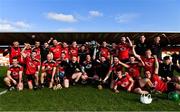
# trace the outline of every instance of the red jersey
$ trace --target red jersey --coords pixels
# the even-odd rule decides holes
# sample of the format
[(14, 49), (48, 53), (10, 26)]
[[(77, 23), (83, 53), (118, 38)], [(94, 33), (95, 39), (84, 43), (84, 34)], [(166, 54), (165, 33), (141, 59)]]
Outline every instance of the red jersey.
[(34, 75), (38, 69), (39, 63), (39, 61), (35, 60), (34, 61), (31, 57), (27, 57), (25, 58), (26, 66), (26, 75)]
[(17, 66), (15, 66), (11, 65), (8, 70), (9, 71), (11, 71), (11, 74), (10, 74), (13, 79), (19, 79), (19, 73), (20, 71), (23, 72), (23, 67), (19, 65)]
[(101, 56), (105, 57), (107, 60), (110, 53), (108, 48), (106, 47), (102, 47), (101, 46), (100, 51)]
[(154, 86), (155, 86), (155, 90), (163, 92), (166, 92), (167, 90), (167, 83), (163, 82), (159, 77), (157, 74), (155, 74), (153, 75), (151, 80)]
[(75, 47), (70, 47), (70, 52), (69, 50), (70, 54), (70, 58), (74, 57), (72, 56), (78, 57), (78, 47), (74, 48)]
[(153, 58), (149, 58), (141, 57), (141, 58), (145, 65), (144, 67), (145, 71), (150, 71), (153, 75), (155, 68), (155, 58), (151, 57)]
[(119, 86), (124, 87), (122, 88), (128, 89), (131, 83), (130, 82), (130, 78), (131, 78), (129, 74), (127, 73), (125, 73), (125, 77), (124, 75), (121, 79), (118, 80), (116, 84)]
[(41, 50), (38, 46), (38, 48), (33, 48), (32, 52), (33, 51), (36, 52), (36, 57), (35, 58), (39, 60), (41, 60)]
[(23, 61), (23, 59), (21, 55), (21, 50), (18, 46), (17, 48), (11, 47), (10, 50), (10, 54), (9, 59), (10, 63), (12, 63), (12, 59), (15, 57), (17, 57), (19, 62), (22, 63)]
[(45, 67), (45, 71), (41, 71), (43, 72), (47, 72), (45, 73), (52, 75), (53, 69), (55, 67), (57, 67), (57, 63), (53, 60), (49, 62), (49, 60), (48, 62), (47, 60), (43, 62), (42, 67)]
[(140, 75), (140, 69), (138, 63), (126, 63), (129, 65), (128, 72), (131, 77), (135, 79), (138, 79)]
[(131, 49), (129, 45), (126, 43), (120, 43), (117, 47), (118, 52), (118, 56), (120, 60), (125, 60), (129, 59), (129, 53)]
[[(31, 57), (30, 56), (32, 52), (32, 49), (25, 49), (24, 52), (25, 55), (26, 53), (27, 57)], [(22, 63), (26, 64), (26, 59), (25, 61), (24, 57)]]
[(62, 47), (62, 53), (65, 53), (65, 58), (68, 59), (69, 59), (69, 48), (67, 47), (63, 48), (65, 47)]
[(50, 52), (54, 53), (53, 54), (53, 56), (55, 60), (61, 57), (61, 53), (62, 49), (61, 45), (55, 45), (57, 46), (53, 46), (50, 48)]
[(25, 54), (29, 57), (31, 55), (32, 51), (31, 49), (25, 49), (24, 51), (24, 55)]

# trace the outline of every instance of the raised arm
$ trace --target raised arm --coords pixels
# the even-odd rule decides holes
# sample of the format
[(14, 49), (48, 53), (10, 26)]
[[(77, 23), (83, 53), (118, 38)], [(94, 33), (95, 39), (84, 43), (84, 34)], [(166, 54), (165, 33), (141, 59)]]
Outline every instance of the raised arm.
[(52, 36), (48, 41), (47, 43), (50, 44), (52, 42), (53, 38)]
[(134, 56), (139, 59), (141, 58), (140, 55), (137, 54), (135, 50), (136, 45), (133, 45), (132, 47), (132, 51)]
[(25, 45), (22, 51), (21, 50), (21, 54), (23, 57), (24, 58), (28, 57), (26, 56), (28, 55), (24, 53), (25, 49), (27, 48), (27, 44), (25, 44)]
[(131, 40), (128, 38), (130, 37), (126, 37), (129, 43), (130, 47), (132, 47), (132, 45), (133, 45)]
[(139, 60), (140, 60), (140, 61), (142, 64), (142, 66), (145, 66), (144, 62), (142, 61), (141, 56), (136, 53), (135, 49), (136, 45), (133, 45), (132, 48), (133, 55)]
[(119, 60), (119, 64), (120, 64), (126, 68), (129, 68), (130, 66), (120, 61)]
[(163, 47), (167, 46), (167, 44), (171, 44), (169, 38), (164, 34), (162, 34), (161, 37), (163, 37), (165, 40), (164, 44), (162, 44), (162, 48)]
[(3, 53), (3, 56), (5, 56), (9, 54), (10, 50), (11, 49), (5, 49)]

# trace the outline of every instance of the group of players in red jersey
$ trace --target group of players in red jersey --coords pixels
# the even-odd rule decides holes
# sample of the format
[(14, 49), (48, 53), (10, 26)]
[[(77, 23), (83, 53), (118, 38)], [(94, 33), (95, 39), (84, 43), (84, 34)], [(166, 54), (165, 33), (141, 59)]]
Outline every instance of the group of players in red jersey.
[(180, 91), (180, 77), (174, 75), (174, 70), (180, 73), (180, 68), (179, 63), (172, 63), (170, 57), (166, 55), (161, 61), (161, 50), (164, 45), (160, 42), (161, 38), (165, 38), (168, 40), (165, 34), (155, 37), (154, 42), (149, 45), (145, 42), (146, 38), (143, 34), (137, 43), (132, 44), (131, 40), (127, 37), (121, 37), (120, 43), (116, 44), (117, 43), (108, 44), (105, 40), (101, 45), (94, 41), (87, 43), (79, 45), (78, 46), (75, 40), (70, 46), (65, 42), (59, 42), (55, 39), (51, 38), (48, 42), (46, 42), (41, 46), (39, 41), (35, 41), (35, 45), (32, 49), (30, 43), (25, 43), (24, 47), (21, 51), (18, 41), (14, 41), (10, 48), (5, 50), (3, 54), (6, 55), (9, 53), (10, 61), (10, 65), (4, 80), (5, 83), (10, 91), (15, 85), (18, 90), (23, 90), (23, 85), (27, 82), (29, 89), (33, 89), (42, 88), (46, 86), (50, 88), (62, 87), (67, 88), (71, 85), (76, 85), (76, 83), (87, 84), (92, 84), (96, 85), (100, 89), (106, 87), (110, 87), (114, 92), (118, 93), (120, 89), (123, 89), (132, 92), (140, 94), (147, 94), (152, 91), (163, 92)]

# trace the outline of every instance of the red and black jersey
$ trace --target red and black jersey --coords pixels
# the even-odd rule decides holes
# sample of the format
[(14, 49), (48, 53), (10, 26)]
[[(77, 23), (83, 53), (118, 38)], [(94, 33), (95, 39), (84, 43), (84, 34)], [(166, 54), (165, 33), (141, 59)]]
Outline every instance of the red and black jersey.
[(9, 59), (10, 63), (12, 63), (12, 59), (15, 57), (17, 57), (19, 62), (22, 63), (23, 60), (21, 56), (21, 49), (18, 47), (10, 47), (10, 56), (9, 57), (10, 61)]
[(54, 53), (53, 54), (53, 56), (55, 60), (61, 57), (62, 48), (61, 45), (58, 45), (50, 47), (50, 52)]
[(15, 66), (11, 65), (8, 69), (8, 71), (11, 71), (11, 74), (10, 74), (13, 79), (19, 79), (19, 72), (23, 72), (23, 67), (19, 65), (17, 66)]
[(125, 60), (129, 59), (129, 53), (131, 49), (132, 48), (128, 45), (130, 44), (124, 43), (120, 43), (117, 47), (118, 52), (118, 56), (120, 60)]
[(65, 53), (65, 58), (68, 59), (69, 59), (69, 48), (67, 47), (62, 47), (62, 53)]
[(75, 47), (70, 47), (69, 51), (70, 57), (71, 59), (73, 56), (78, 57), (78, 47), (73, 48)]
[(138, 79), (140, 75), (140, 68), (138, 63), (126, 63), (129, 65), (128, 72), (130, 76), (134, 79)]
[(34, 52), (36, 52), (36, 59), (41, 60), (41, 50), (38, 46), (38, 49), (37, 47), (33, 48), (32, 52), (33, 51)]
[(131, 83), (130, 82), (131, 77), (126, 71), (125, 75), (126, 76), (124, 76), (115, 83), (117, 85), (122, 87), (126, 89), (128, 89)]
[(38, 67), (40, 64), (39, 65), (40, 62), (36, 59), (32, 59), (32, 58), (28, 56), (28, 57), (25, 58), (26, 68), (26, 73), (25, 71), (26, 75), (34, 75), (38, 69)]
[(156, 74), (153, 75), (151, 80), (154, 86), (155, 86), (155, 90), (163, 92), (166, 92), (168, 90), (167, 87), (167, 83), (166, 83), (160, 79), (158, 75)]
[(153, 75), (155, 68), (155, 58), (154, 57), (150, 58), (142, 57), (141, 58), (145, 65), (144, 67), (145, 71), (150, 71)]
[(106, 58), (107, 60), (110, 53), (109, 49), (106, 47), (101, 47), (100, 50), (100, 56), (102, 56)]
[(47, 72), (45, 73), (52, 75), (53, 69), (55, 67), (57, 67), (57, 64), (54, 60), (48, 61), (47, 60), (42, 63), (42, 68), (45, 67), (45, 71), (41, 71), (43, 72)]

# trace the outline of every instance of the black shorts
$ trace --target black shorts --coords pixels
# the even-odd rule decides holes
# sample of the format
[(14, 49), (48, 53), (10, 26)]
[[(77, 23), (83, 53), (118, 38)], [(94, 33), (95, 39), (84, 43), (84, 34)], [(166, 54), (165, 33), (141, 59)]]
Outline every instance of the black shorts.
[(167, 93), (174, 91), (175, 91), (176, 87), (176, 83), (172, 82), (168, 82), (167, 85)]
[(35, 77), (34, 73), (33, 75), (31, 74), (32, 75), (27, 75), (27, 80), (30, 81), (34, 81)]

